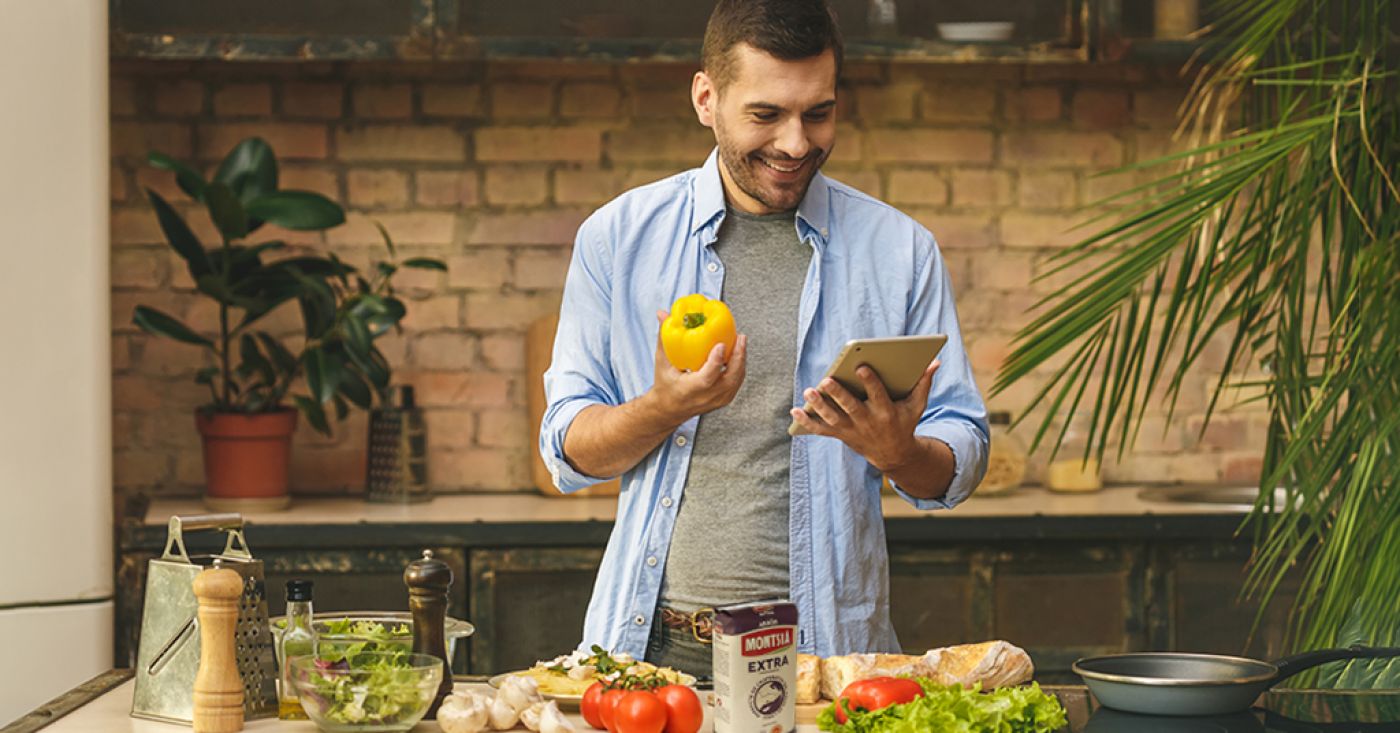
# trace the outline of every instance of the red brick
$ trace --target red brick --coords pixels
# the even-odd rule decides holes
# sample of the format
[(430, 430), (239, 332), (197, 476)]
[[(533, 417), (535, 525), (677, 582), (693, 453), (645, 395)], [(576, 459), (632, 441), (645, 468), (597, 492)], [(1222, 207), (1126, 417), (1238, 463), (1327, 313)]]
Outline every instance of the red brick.
[(204, 471), (202, 451), (197, 450), (177, 453), (175, 457), (175, 470), (174, 481), (177, 486), (196, 488), (202, 488), (207, 481)]
[(478, 444), (486, 447), (527, 449), (531, 446), (528, 416), (523, 410), (484, 410), (478, 414), (478, 427), (477, 438)]
[(341, 200), (336, 172), (315, 168), (282, 166), (279, 172), (279, 189), (312, 191), (324, 195), (333, 200)]
[(1018, 202), (1021, 207), (1032, 209), (1072, 209), (1076, 202), (1076, 179), (1073, 173), (1048, 171), (1023, 171), (1020, 175), (1018, 187)]
[(624, 189), (629, 189), (653, 183), (672, 176), (696, 164), (680, 165), (666, 167), (633, 167), (628, 173)]
[(478, 118), (486, 116), (483, 91), (481, 85), (469, 84), (428, 84), (421, 89), (423, 115), (438, 117)]
[(154, 212), (149, 206), (137, 208), (114, 208), (111, 213), (110, 223), (111, 227), (111, 240), (114, 245), (143, 244), (157, 244), (165, 241)]
[(459, 328), (461, 323), (460, 313), (462, 301), (454, 295), (407, 302), (407, 314), (402, 324), (407, 328), (419, 332), (437, 329), (452, 329)]
[(920, 87), (915, 82), (896, 82), (882, 85), (864, 85), (856, 88), (856, 104), (862, 119), (871, 123), (913, 121)]
[(697, 125), (669, 126), (639, 126), (608, 133), (607, 151), (608, 157), (612, 162), (642, 163), (673, 162), (683, 164), (686, 168), (700, 165), (716, 144), (713, 132)]
[(1078, 228), (1085, 217), (1077, 215), (1034, 214), (1017, 212), (1007, 212), (1001, 219), (1001, 242), (1008, 247), (1053, 248), (1067, 247), (1083, 239), (1089, 231)]
[(290, 472), (290, 481), (295, 493), (334, 494), (347, 494), (363, 490), (365, 474), (365, 448), (363, 444), (355, 447), (318, 448), (297, 446), (293, 451)]
[(947, 130), (882, 128), (869, 130), (866, 137), (872, 158), (879, 162), (920, 163), (991, 163), (994, 151), (994, 137), (991, 132), (976, 130)]
[(1247, 485), (1256, 486), (1261, 478), (1263, 466), (1262, 456), (1255, 454), (1229, 454), (1232, 456), (1226, 459), (1221, 474), (1221, 480), (1228, 484)]
[(614, 76), (613, 66), (606, 64), (591, 64), (560, 60), (535, 60), (531, 61), (514, 61), (490, 64), (487, 69), (487, 76), (491, 79), (610, 79)]
[[(396, 369), (407, 362), (408, 339), (406, 335), (392, 330), (375, 339), (374, 343), (389, 364)], [(414, 306), (410, 305), (410, 309)]]
[(598, 83), (568, 83), (560, 89), (560, 116), (566, 118), (596, 118), (611, 119), (618, 116), (622, 98), (621, 92), (615, 85)]
[(528, 483), (522, 475), (529, 470), (524, 456), (497, 449), (469, 449), (430, 453), (430, 479), (434, 487), (446, 489), (504, 490), (516, 489)]
[(520, 119), (547, 119), (553, 115), (554, 101), (554, 85), (550, 83), (495, 83), (490, 86), (492, 117), (497, 120)]
[(125, 332), (129, 333), (138, 331), (132, 320), (136, 305), (144, 305), (159, 310), (176, 317), (182, 316), (184, 308), (184, 296), (166, 291), (141, 292), (123, 291), (115, 291), (110, 294), (109, 314), (111, 330), (115, 333)]
[(1178, 121), (1179, 109), (1185, 97), (1185, 90), (1180, 88), (1165, 88), (1134, 91), (1132, 95), (1132, 118), (1137, 124), (1152, 127), (1176, 128)]
[(625, 64), (617, 67), (618, 76), (624, 83), (629, 85), (663, 87), (680, 87), (689, 89), (693, 78), (698, 69), (698, 65), (692, 62), (671, 62), (651, 63), (634, 64)]
[(694, 121), (696, 117), (690, 93), (689, 84), (665, 87), (634, 87), (627, 90), (626, 112), (631, 117), (648, 120), (679, 120)]
[(470, 170), (465, 171), (424, 171), (416, 174), (416, 200), (418, 204), (426, 206), (474, 206), (480, 202), (480, 189), (478, 172)]
[(915, 204), (942, 206), (948, 204), (948, 185), (940, 173), (926, 170), (894, 170), (889, 173), (888, 201), (894, 205)]
[(452, 256), (448, 261), (448, 283), (451, 288), (470, 288), (497, 291), (510, 280), (510, 264), (506, 251), (483, 250), (464, 255)]
[(466, 315), (465, 326), (470, 329), (508, 329), (523, 330), (533, 321), (541, 316), (557, 312), (559, 295), (546, 293), (534, 294), (497, 294), (468, 292), (466, 299)]
[(428, 370), (466, 370), (476, 366), (476, 354), (477, 346), (475, 337), (459, 332), (439, 332), (420, 335), (413, 339), (411, 346), (411, 364), (418, 368)]
[[(144, 206), (148, 204), (147, 189), (153, 190), (173, 205), (181, 205), (189, 202), (189, 196), (179, 187), (175, 173), (149, 166), (143, 165), (135, 170), (136, 194), (136, 204)], [(151, 214), (154, 221), (153, 210)]]
[(878, 172), (872, 170), (838, 169), (824, 171), (827, 175), (840, 182), (878, 199), (883, 197), (880, 176)]
[(518, 288), (526, 290), (541, 289), (562, 289), (571, 258), (568, 250), (560, 252), (544, 253), (526, 253), (516, 256), (513, 283)]
[(864, 132), (850, 125), (838, 124), (836, 138), (828, 160), (828, 164), (839, 164), (843, 163), (856, 164), (862, 161), (864, 154)]
[(441, 410), (426, 410), (424, 414), (429, 450), (435, 453), (441, 451), (468, 447), (474, 443), (476, 432), (476, 414), (470, 411), (455, 409), (445, 409)]
[[(1186, 149), (1185, 144), (1172, 139), (1172, 131), (1165, 129), (1138, 132), (1134, 136), (1134, 158), (1136, 162), (1142, 163), (1158, 159)], [(1170, 172), (1168, 168), (1154, 168), (1150, 171), (1157, 176)]]
[(156, 85), (154, 97), (156, 114), (160, 116), (175, 117), (189, 117), (201, 114), (204, 108), (205, 89), (202, 82), (192, 81), (177, 81), (175, 82), (162, 82)]
[(1006, 205), (1010, 203), (1012, 184), (1010, 175), (1007, 171), (978, 169), (953, 169), (952, 174), (952, 202), (954, 207), (982, 207)]
[(119, 334), (113, 334), (111, 338), (111, 367), (114, 372), (123, 372), (129, 369), (131, 365), (131, 358), (129, 341), (129, 337)]
[(401, 378), (403, 382), (414, 385), (416, 395), (420, 404), (426, 407), (503, 406), (512, 405), (511, 393), (512, 381), (506, 375), (477, 371), (468, 372), (454, 371), (417, 371), (404, 369)]
[(114, 165), (109, 168), (109, 200), (115, 202), (121, 202), (127, 200), (129, 193), (129, 187), (127, 183), (126, 173), (119, 167)]
[(1006, 292), (1024, 292), (1029, 291), (1033, 273), (1033, 256), (1027, 253), (1012, 251), (990, 251), (978, 253), (972, 264), (972, 282), (979, 292), (991, 291)]
[(1106, 133), (1025, 131), (1007, 133), (1003, 139), (1003, 152), (1002, 159), (1004, 164), (1021, 166), (1040, 165), (1060, 165), (1094, 169), (1121, 165), (1123, 161), (1123, 145), (1118, 139)]
[(937, 84), (925, 89), (921, 96), (921, 119), (928, 121), (949, 122), (974, 122), (989, 123), (995, 118), (997, 102), (997, 92), (995, 88), (980, 84)]
[(150, 336), (139, 341), (133, 340), (133, 367), (140, 373), (151, 375), (171, 376), (192, 375), (195, 371), (209, 363), (206, 350), (198, 346), (160, 337)]
[(410, 84), (400, 83), (391, 84), (371, 84), (357, 85), (352, 92), (353, 109), (356, 117), (366, 119), (408, 119), (412, 113), (412, 90)]
[(188, 160), (192, 154), (192, 132), (189, 125), (178, 123), (158, 123), (116, 122), (111, 125), (111, 152), (114, 157), (136, 159), (142, 161), (143, 165), (149, 152), (157, 151), (182, 160)]
[(908, 213), (932, 232), (940, 248), (946, 250), (985, 250), (994, 244), (993, 228), (994, 221), (990, 215), (966, 215), (914, 210)]
[(1126, 91), (1111, 89), (1081, 89), (1076, 91), (1073, 98), (1072, 116), (1075, 126), (1087, 129), (1114, 129), (1127, 125), (1130, 119), (1129, 104), (1129, 97)]
[(352, 213), (348, 215), (346, 224), (327, 231), (327, 241), (333, 246), (350, 245), (382, 245), (383, 241), (380, 231), (373, 223), (377, 220), (388, 232), (395, 244), (424, 245), (447, 245), (453, 243), (456, 220), (455, 214), (447, 212), (417, 211), (404, 213), (384, 212), (369, 216)]
[(130, 287), (152, 289), (160, 286), (165, 274), (165, 267), (168, 257), (164, 249), (117, 249), (111, 255), (111, 284), (116, 287)]
[(132, 488), (143, 487), (152, 487), (167, 483), (171, 477), (171, 456), (163, 451), (138, 450), (114, 451), (113, 458), (114, 482), (120, 486)]
[(593, 166), (579, 169), (557, 169), (554, 174), (554, 200), (560, 204), (601, 204), (612, 199), (627, 188), (628, 169), (600, 169)]
[(348, 161), (388, 161), (461, 162), (466, 160), (466, 146), (462, 134), (450, 127), (429, 125), (405, 126), (369, 125), (339, 128), (336, 132), (336, 142), (339, 158)]
[(1186, 446), (1181, 425), (1175, 421), (1167, 421), (1163, 416), (1145, 416), (1136, 431), (1137, 437), (1132, 447), (1133, 453), (1177, 453), (1183, 451)]
[(573, 241), (579, 226), (588, 215), (587, 211), (577, 210), (557, 209), (546, 211), (524, 213), (482, 214), (468, 215), (468, 234), (466, 240), (467, 244), (566, 244)]
[(1083, 182), (1084, 192), (1084, 204), (1089, 205), (1102, 204), (1107, 199), (1118, 195), (1134, 187), (1137, 182), (1132, 174), (1110, 174), (1106, 175), (1086, 175)]
[(392, 170), (354, 169), (347, 174), (349, 201), (352, 206), (363, 207), (401, 207), (408, 202), (408, 173)]
[(285, 116), (295, 118), (337, 119), (341, 117), (344, 109), (344, 89), (342, 84), (333, 82), (300, 82), (288, 81), (281, 87), (281, 110)]
[(486, 169), (483, 189), (487, 203), (495, 205), (531, 205), (544, 203), (548, 195), (548, 169), (541, 167), (493, 166)]
[(264, 83), (228, 84), (214, 93), (214, 111), (218, 117), (266, 116), (271, 114), (272, 107), (271, 100), (271, 86)]
[(131, 117), (138, 115), (138, 107), (137, 96), (134, 83), (131, 79), (112, 76), (109, 80), (109, 112), (112, 117)]
[(245, 138), (260, 137), (272, 148), (279, 159), (318, 159), (327, 157), (328, 137), (326, 127), (320, 124), (300, 123), (233, 123), (229, 124), (202, 125), (199, 132), (201, 157), (212, 159), (221, 159)]
[(1006, 91), (1006, 112), (1008, 119), (1014, 122), (1025, 122), (1034, 123), (1059, 121), (1062, 117), (1062, 92), (1060, 88), (1052, 86), (1032, 86)]
[(601, 133), (597, 128), (579, 127), (490, 127), (477, 130), (474, 134), (476, 159), (483, 162), (540, 161), (563, 161), (596, 162), (601, 154)]
[(159, 408), (164, 401), (162, 384), (143, 376), (123, 376), (113, 376), (112, 385), (112, 407), (114, 411), (151, 411)]
[(968, 357), (976, 378), (980, 381), (988, 381), (993, 379), (1005, 360), (1011, 354), (1011, 346), (1009, 337), (1001, 337), (985, 334), (978, 334), (968, 349)]
[(523, 338), (517, 334), (494, 334), (481, 337), (481, 351), (484, 364), (490, 369), (498, 371), (519, 371), (525, 369), (525, 344)]

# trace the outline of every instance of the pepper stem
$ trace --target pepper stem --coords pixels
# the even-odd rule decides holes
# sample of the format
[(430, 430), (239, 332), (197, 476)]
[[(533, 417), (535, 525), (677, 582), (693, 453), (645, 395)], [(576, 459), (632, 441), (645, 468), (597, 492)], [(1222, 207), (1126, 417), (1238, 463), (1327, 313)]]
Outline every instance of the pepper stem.
[(690, 329), (697, 328), (703, 325), (706, 321), (705, 313), (699, 312), (686, 313), (683, 317), (683, 323), (686, 329)]

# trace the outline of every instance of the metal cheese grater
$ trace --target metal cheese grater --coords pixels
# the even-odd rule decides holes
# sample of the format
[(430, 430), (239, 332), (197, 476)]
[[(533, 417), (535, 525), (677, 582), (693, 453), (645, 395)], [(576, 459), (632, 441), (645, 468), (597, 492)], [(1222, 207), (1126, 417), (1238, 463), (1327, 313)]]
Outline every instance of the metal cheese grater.
[(426, 428), (422, 412), (415, 405), (413, 387), (401, 386), (398, 393), (398, 407), (380, 407), (371, 411), (368, 456), (366, 467), (367, 500), (372, 502), (395, 503), (414, 503), (432, 500), (427, 478), (426, 443)]
[[(252, 557), (242, 533), (243, 519), (237, 514), (170, 516), (166, 545), (162, 557), (149, 561), (131, 715), (137, 717), (190, 724), (193, 716), (193, 688), (200, 656), (196, 598), (192, 584), (197, 574), (218, 559), (224, 568), (235, 570), (244, 580), (236, 632), (237, 664), (244, 686), (245, 719), (277, 716), (276, 671), (265, 596), (263, 563)], [(188, 555), (183, 540), (183, 530), (220, 530), (228, 533), (225, 549), (217, 555)]]

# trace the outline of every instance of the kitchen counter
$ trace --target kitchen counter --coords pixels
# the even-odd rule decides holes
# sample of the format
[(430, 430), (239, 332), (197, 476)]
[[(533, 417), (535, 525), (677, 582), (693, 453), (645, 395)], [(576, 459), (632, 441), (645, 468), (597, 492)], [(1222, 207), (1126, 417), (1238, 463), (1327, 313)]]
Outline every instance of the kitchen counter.
[[(340, 546), (378, 546), (410, 533), (428, 544), (460, 542), (476, 546), (604, 544), (615, 516), (616, 497), (550, 497), (523, 493), (443, 495), (425, 503), (406, 505), (374, 504), (358, 498), (299, 498), (288, 511), (245, 513), (251, 540), (261, 545), (308, 546), (332, 542)], [(1138, 496), (1143, 486), (1118, 486), (1083, 494), (1062, 494), (1027, 486), (1003, 496), (974, 497), (951, 511), (919, 511), (892, 494), (882, 499), (889, 540), (969, 539), (1110, 538), (1138, 536), (1224, 538), (1233, 537), (1245, 515), (1239, 509), (1226, 505), (1147, 501)], [(154, 500), (141, 518), (130, 518), (121, 531), (122, 547), (160, 547), (165, 540), (165, 523), (171, 514), (199, 514), (209, 512), (198, 499)]]
[[(1327, 710), (1329, 717), (1338, 709), (1329, 703), (1345, 696), (1311, 693), (1270, 693), (1260, 700), (1270, 709), (1257, 708), (1231, 716), (1204, 718), (1173, 718), (1131, 715), (1101, 708), (1084, 687), (1077, 685), (1045, 686), (1065, 706), (1070, 722), (1059, 733), (1261, 733), (1277, 731), (1281, 733), (1322, 733), (1396, 730), (1396, 723), (1314, 723), (1278, 714), (1275, 709)], [(129, 717), (134, 685), (127, 670), (117, 670), (87, 683), (21, 719), (7, 733), (31, 733), (42, 729), (49, 733), (167, 733), (178, 729), (170, 724)], [(308, 721), (263, 720), (249, 721), (244, 729), (253, 733), (313, 733), (318, 729)], [(1376, 705), (1366, 709), (1371, 712), (1346, 718), (1365, 720), (1393, 720), (1395, 695), (1384, 696), (1390, 704), (1380, 706), (1384, 714), (1376, 717)], [(442, 729), (430, 720), (414, 727), (415, 733), (437, 733)], [(593, 730), (575, 713), (568, 716), (581, 733)], [(457, 686), (485, 687), (478, 678), (458, 678)], [(819, 729), (814, 725), (797, 725), (796, 733), (815, 733)], [(701, 733), (710, 731), (708, 721)]]

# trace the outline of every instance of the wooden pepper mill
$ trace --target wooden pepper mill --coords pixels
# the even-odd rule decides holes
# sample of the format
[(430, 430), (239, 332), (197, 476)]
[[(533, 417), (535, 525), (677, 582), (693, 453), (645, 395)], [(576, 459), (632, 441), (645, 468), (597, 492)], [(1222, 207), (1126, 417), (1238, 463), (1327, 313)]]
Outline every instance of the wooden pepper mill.
[(244, 690), (236, 659), (236, 626), (239, 614), (238, 609), (243, 583), (240, 575), (231, 569), (223, 568), (220, 559), (215, 559), (212, 568), (199, 572), (193, 583), (193, 591), (198, 601), (198, 615), (200, 630), (200, 659), (193, 689), (193, 728), (196, 733), (230, 733), (244, 728)]
[(437, 694), (424, 719), (435, 719), (436, 713), (443, 700), (453, 692), (453, 680), (445, 643), (445, 626), (448, 592), (453, 580), (453, 572), (447, 564), (434, 558), (431, 550), (423, 550), (423, 558), (409, 563), (404, 574), (404, 581), (409, 590), (409, 606), (413, 621), (413, 653), (432, 655), (443, 661), (443, 673)]

